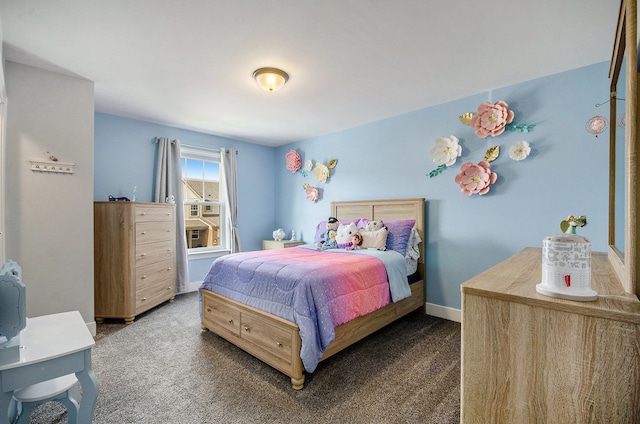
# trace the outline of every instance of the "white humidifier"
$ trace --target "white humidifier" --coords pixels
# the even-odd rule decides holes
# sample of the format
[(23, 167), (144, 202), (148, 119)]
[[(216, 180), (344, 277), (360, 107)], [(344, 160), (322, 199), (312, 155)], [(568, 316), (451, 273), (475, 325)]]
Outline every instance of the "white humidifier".
[(560, 234), (546, 237), (543, 241), (542, 256), (542, 281), (535, 286), (537, 292), (547, 296), (577, 301), (595, 301), (598, 296), (597, 292), (591, 289), (591, 244), (589, 240), (577, 234)]

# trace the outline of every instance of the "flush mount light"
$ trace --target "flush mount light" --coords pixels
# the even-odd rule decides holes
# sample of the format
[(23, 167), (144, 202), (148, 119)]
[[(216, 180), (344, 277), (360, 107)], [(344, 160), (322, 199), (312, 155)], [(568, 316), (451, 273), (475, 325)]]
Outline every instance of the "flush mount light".
[(283, 87), (286, 82), (287, 82), (289, 77), (287, 73), (277, 68), (265, 67), (266, 68), (261, 68), (254, 71), (253, 76), (257, 82), (260, 87), (266, 91), (272, 92), (278, 90)]

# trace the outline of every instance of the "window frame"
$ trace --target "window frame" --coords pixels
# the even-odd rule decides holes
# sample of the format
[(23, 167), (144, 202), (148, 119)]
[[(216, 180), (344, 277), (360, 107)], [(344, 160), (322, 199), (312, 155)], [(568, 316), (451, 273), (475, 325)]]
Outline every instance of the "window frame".
[[(223, 200), (223, 194), (225, 189), (223, 188), (219, 176), (219, 195), (220, 199), (216, 202), (206, 201), (185, 201), (183, 196), (183, 211), (186, 206), (192, 205), (207, 206), (219, 206), (220, 212), (219, 241), (219, 245), (215, 246), (192, 248), (187, 248), (187, 252), (188, 258), (192, 259), (197, 257), (199, 258), (212, 257), (229, 252), (228, 241), (229, 228), (228, 227), (228, 221), (226, 217), (226, 207)], [(183, 146), (182, 144), (180, 154), (181, 163), (183, 159), (213, 162), (218, 164), (220, 171), (222, 166), (220, 151), (208, 148), (196, 146)], [(189, 212), (189, 216), (184, 216), (184, 221), (191, 216)]]

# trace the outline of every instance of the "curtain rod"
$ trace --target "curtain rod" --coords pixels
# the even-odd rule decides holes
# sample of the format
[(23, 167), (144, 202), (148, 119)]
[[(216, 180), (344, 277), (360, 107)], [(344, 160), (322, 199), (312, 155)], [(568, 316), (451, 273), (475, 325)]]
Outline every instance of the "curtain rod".
[[(186, 144), (182, 143), (181, 146), (187, 149), (192, 149), (203, 150), (215, 153), (220, 153), (222, 149), (218, 148), (213, 148), (194, 145)], [(153, 143), (157, 143), (158, 142), (160, 138), (159, 137), (155, 137), (153, 141)], [(175, 145), (175, 140), (172, 140), (171, 143)], [(238, 152), (239, 151), (235, 150), (237, 156)]]
[[(152, 141), (152, 143), (157, 143), (159, 142), (161, 137), (155, 137)], [(175, 140), (171, 140), (171, 144), (175, 144)]]
[[(214, 148), (185, 144), (181, 144), (182, 147), (189, 149), (203, 150), (216, 153), (221, 153), (221, 148)], [(238, 154), (238, 150), (235, 150), (236, 155)]]

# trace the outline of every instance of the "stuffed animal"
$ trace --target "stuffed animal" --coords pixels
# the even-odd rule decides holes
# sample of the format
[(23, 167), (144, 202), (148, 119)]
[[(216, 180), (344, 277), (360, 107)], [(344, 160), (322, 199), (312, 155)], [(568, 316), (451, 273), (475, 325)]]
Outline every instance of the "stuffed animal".
[(323, 235), (321, 241), (317, 243), (318, 248), (319, 247), (323, 247), (322, 246), (325, 242), (329, 241), (329, 231), (333, 230), (337, 231), (339, 225), (339, 221), (334, 217), (329, 217), (326, 224), (326, 231)]
[(351, 234), (352, 238), (352, 245), (346, 248), (346, 250), (355, 250), (359, 249), (362, 244), (363, 240), (362, 236), (358, 232)]
[(338, 227), (336, 240), (339, 248), (345, 248), (351, 246), (352, 242), (352, 234), (356, 233), (357, 229), (356, 224), (352, 222), (348, 224), (340, 224)]
[(369, 231), (375, 231), (385, 227), (383, 221), (369, 221), (366, 226), (365, 229)]
[(322, 250), (334, 248), (338, 248), (338, 245), (336, 239), (336, 231), (332, 229), (331, 228), (328, 232), (328, 240), (325, 241), (320, 248)]

